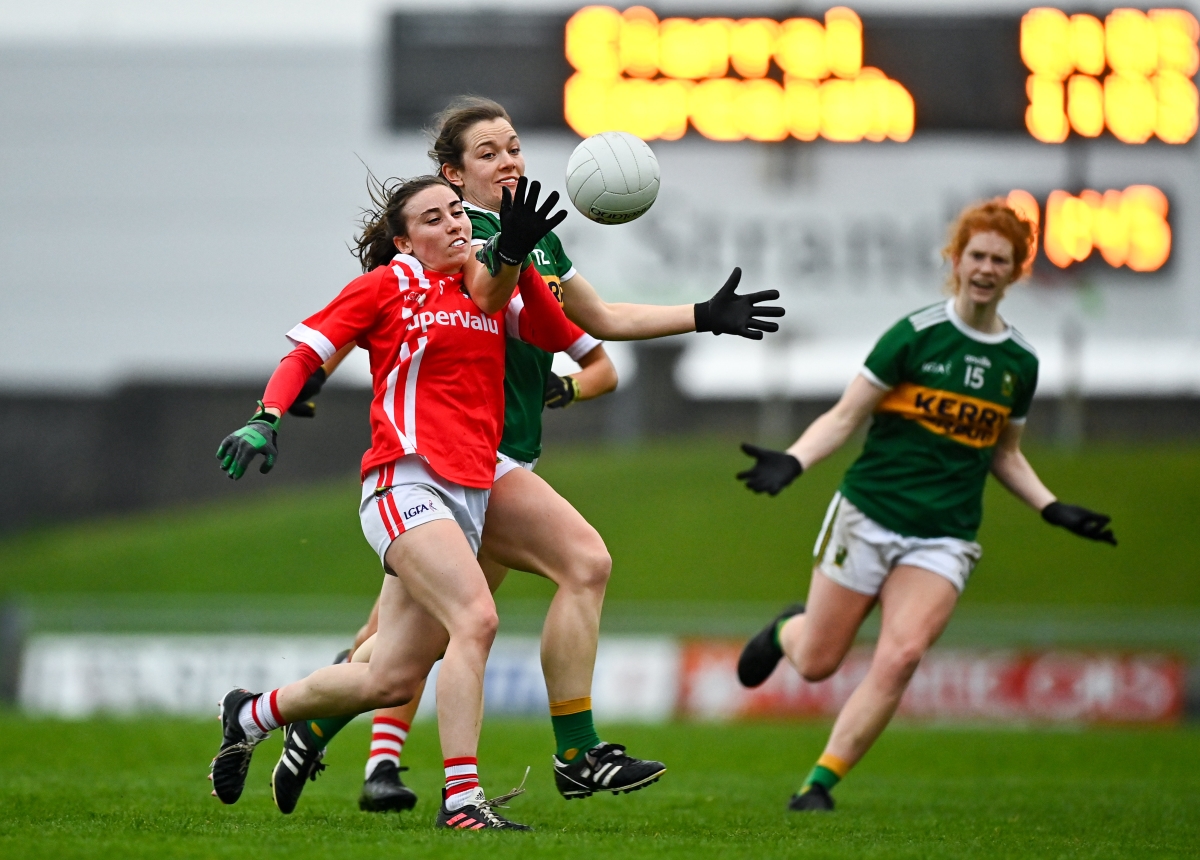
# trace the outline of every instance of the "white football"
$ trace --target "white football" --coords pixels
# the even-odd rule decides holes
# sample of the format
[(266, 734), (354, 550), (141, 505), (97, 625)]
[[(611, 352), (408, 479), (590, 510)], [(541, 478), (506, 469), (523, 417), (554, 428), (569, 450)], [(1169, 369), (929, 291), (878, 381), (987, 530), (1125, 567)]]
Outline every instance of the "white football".
[(634, 220), (646, 212), (654, 203), (660, 186), (660, 169), (654, 153), (643, 140), (627, 132), (611, 131), (597, 134), (582, 141), (573, 152), (568, 162), (566, 180), (567, 193), (577, 209), (589, 219), (604, 224), (620, 224)]

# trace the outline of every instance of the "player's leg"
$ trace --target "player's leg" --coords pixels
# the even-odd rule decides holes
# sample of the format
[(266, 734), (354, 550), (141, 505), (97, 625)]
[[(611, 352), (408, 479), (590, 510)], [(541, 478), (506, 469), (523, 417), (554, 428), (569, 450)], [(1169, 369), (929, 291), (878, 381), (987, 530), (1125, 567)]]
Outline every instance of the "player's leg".
[[(410, 703), (398, 707), (376, 710), (373, 717), (371, 743), (359, 805), (360, 810), (374, 812), (402, 811), (414, 808), (418, 796), (402, 781), (400, 759), (424, 691), (425, 683)], [(378, 616), (377, 607), (356, 638), (353, 659), (360, 661), (368, 661), (374, 644), (372, 638), (377, 629)], [(507, 573), (507, 569), (480, 560), (481, 566), (493, 594)]]
[(890, 721), (910, 680), (924, 655), (945, 629), (956, 605), (959, 591), (948, 579), (925, 569), (909, 565), (897, 565), (888, 576), (881, 589), (881, 631), (868, 672), (841, 710), (824, 751), (799, 793), (794, 797), (790, 808), (800, 810), (832, 808), (828, 793), (865, 754)]
[[(215, 793), (224, 803), (233, 803), (239, 798), (254, 746), (276, 727), (320, 717), (371, 710), (372, 706), (403, 702), (412, 697), (437, 657), (446, 636), (444, 627), (417, 602), (395, 576), (385, 576), (380, 597), (381, 610), (397, 625), (384, 631), (386, 638), (407, 639), (406, 649), (391, 648), (390, 659), (368, 663), (342, 663), (320, 669), (306, 678), (260, 696), (238, 690), (231, 691), (222, 702), (223, 742), (211, 769)], [(424, 526), (401, 536), (402, 541), (418, 536)]]
[(799, 673), (809, 681), (819, 681), (835, 672), (852, 645), (859, 626), (872, 607), (889, 567), (886, 557), (891, 533), (877, 534), (879, 528), (839, 495), (831, 501), (814, 549), (815, 562), (806, 604), (792, 604), (746, 643), (738, 663), (738, 677), (744, 686), (757, 687), (767, 680), (785, 654)]
[(524, 570), (552, 580), (557, 587), (543, 627), (541, 654), (556, 742), (556, 783), (566, 798), (585, 797), (596, 791), (631, 791), (654, 782), (666, 770), (660, 762), (637, 760), (625, 755), (623, 746), (602, 743), (595, 730), (591, 708), (591, 688), (604, 595), (611, 568), (611, 559), (600, 535), (580, 514), (545, 481), (530, 471), (515, 469), (502, 476), (492, 489), (480, 556), (482, 565), (493, 577), (506, 568)]
[[(359, 804), (361, 809), (373, 811), (406, 810), (415, 806), (417, 796), (401, 781), (399, 760), (411, 722), (411, 715), (416, 712), (424, 687), (422, 682), (412, 700), (401, 707), (375, 710), (364, 788)], [(297, 721), (289, 724), (284, 728), (284, 741), (279, 760), (272, 773), (272, 795), (277, 808), (286, 815), (295, 810), (307, 781), (314, 781), (325, 768), (323, 761), (328, 743), (358, 715)], [(373, 647), (377, 621), (378, 602), (368, 625), (364, 625), (355, 641), (358, 647), (366, 636)], [(368, 662), (372, 648), (357, 647), (343, 654), (360, 662)]]
[[(491, 591), (464, 532), (458, 524), (439, 520), (427, 524), (416, 531), (441, 526), (442, 535), (431, 535), (423, 547), (397, 539), (388, 550), (387, 561), (416, 600), (440, 623), (449, 636), (433, 640), (435, 645), (443, 646), (437, 684), (437, 713), (446, 780), (436, 825), (461, 829), (530, 829), (503, 818), (485, 798), (478, 775), (477, 754), (483, 711), (483, 686), (487, 659), (499, 624)], [(389, 664), (398, 660), (391, 650), (405, 646), (394, 637), (385, 642), (382, 635), (391, 625), (387, 604), (382, 603), (377, 634), (369, 666), (385, 659)], [(481, 506), (471, 514), (482, 529), (483, 511)], [(426, 675), (432, 667), (432, 660), (423, 667)], [(434, 564), (430, 552), (438, 553)]]
[[(402, 781), (400, 759), (421, 700), (425, 686), (422, 682), (421, 688), (410, 702), (399, 707), (376, 710), (373, 717), (371, 742), (359, 804), (361, 810), (374, 812), (402, 811), (414, 808), (418, 796)], [(374, 635), (378, 628), (378, 600), (367, 622), (357, 634), (352, 655), (354, 660), (361, 662), (369, 661), (374, 644)], [(490, 589), (493, 594), (507, 573), (507, 569), (479, 559)], [(314, 730), (323, 729), (332, 737), (346, 722), (340, 719), (315, 721)]]
[(876, 597), (850, 589), (830, 579), (818, 568), (813, 569), (805, 611), (785, 620), (778, 628), (778, 640), (784, 655), (800, 675), (810, 682), (824, 680), (835, 672), (852, 646), (859, 627), (876, 602)]
[(518, 468), (505, 475), (493, 488), (480, 554), (494, 566), (526, 570), (554, 581), (557, 587), (545, 619), (542, 637), (542, 661), (547, 689), (552, 702), (589, 697), (603, 603), (612, 563), (601, 536), (576, 510), (538, 475)]
[(373, 716), (370, 747), (359, 804), (360, 810), (375, 812), (402, 811), (414, 808), (418, 796), (402, 781), (400, 759), (425, 688), (424, 681), (418, 692), (410, 702), (399, 707), (376, 710)]
[[(240, 710), (251, 714), (250, 734), (265, 738), (265, 731), (287, 722), (401, 704), (411, 699), (443, 648), (445, 655), (441, 674), (440, 725), (446, 759), (475, 761), (482, 710), (482, 682), (484, 669), (497, 624), (494, 602), (463, 531), (453, 520), (436, 519), (401, 534), (386, 550), (387, 567), (399, 576), (386, 578), (381, 593), (379, 627), (370, 661), (324, 667), (304, 679), (243, 704)], [(477, 777), (455, 781), (466, 793), (478, 788)]]

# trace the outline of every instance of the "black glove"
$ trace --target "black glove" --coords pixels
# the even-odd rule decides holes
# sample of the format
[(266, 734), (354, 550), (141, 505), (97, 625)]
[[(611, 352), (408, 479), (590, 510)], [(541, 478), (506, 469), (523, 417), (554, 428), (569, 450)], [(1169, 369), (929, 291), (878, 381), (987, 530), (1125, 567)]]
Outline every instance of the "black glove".
[(776, 495), (803, 473), (803, 466), (797, 458), (788, 453), (764, 448), (744, 442), (740, 447), (744, 453), (756, 459), (756, 464), (751, 468), (737, 474), (737, 478), (745, 482), (748, 488), (758, 493), (765, 492), (772, 496)]
[(1077, 535), (1091, 540), (1106, 542), (1114, 546), (1118, 545), (1113, 532), (1107, 525), (1112, 521), (1109, 516), (1091, 511), (1082, 507), (1055, 501), (1043, 508), (1041, 514), (1044, 520), (1050, 524), (1063, 527)]
[(306, 417), (311, 418), (315, 416), (315, 404), (312, 400), (320, 391), (327, 378), (327, 374), (323, 366), (316, 369), (305, 382), (292, 405), (287, 410), (289, 414), (299, 417)]
[(778, 324), (757, 317), (783, 317), (786, 309), (776, 306), (757, 307), (760, 302), (777, 300), (780, 293), (776, 290), (768, 290), (739, 296), (735, 291), (741, 278), (741, 269), (736, 267), (722, 288), (707, 302), (697, 303), (694, 307), (696, 332), (712, 331), (716, 336), (723, 333), (736, 334), (750, 339), (761, 340), (764, 332), (774, 332), (778, 330)]
[(538, 181), (528, 182), (527, 177), (520, 177), (513, 195), (506, 186), (502, 188), (502, 199), (499, 212), (500, 231), (485, 243), (477, 253), (477, 258), (487, 266), (489, 273), (495, 276), (498, 272), (501, 264), (522, 265), (538, 243), (567, 217), (567, 212), (563, 210), (550, 214), (560, 199), (557, 191), (551, 191), (540, 211), (537, 207), (541, 187)]
[(259, 409), (246, 425), (224, 438), (215, 456), (221, 461), (221, 469), (227, 472), (231, 479), (240, 479), (256, 454), (262, 454), (266, 457), (260, 468), (261, 473), (266, 474), (271, 470), (278, 454), (277, 443), (277, 434), (280, 418), (266, 412), (260, 400)]
[(579, 398), (580, 390), (578, 380), (571, 376), (560, 376), (551, 372), (547, 377), (544, 389), (544, 407), (552, 409), (559, 408), (565, 408)]

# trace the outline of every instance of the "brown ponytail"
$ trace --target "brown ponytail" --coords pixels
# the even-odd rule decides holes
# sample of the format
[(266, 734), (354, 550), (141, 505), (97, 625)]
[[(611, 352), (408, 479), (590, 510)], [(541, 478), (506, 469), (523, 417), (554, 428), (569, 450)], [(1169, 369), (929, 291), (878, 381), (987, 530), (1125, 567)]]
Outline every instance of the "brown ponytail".
[(438, 185), (448, 187), (461, 199), (461, 191), (443, 178), (436, 175), (426, 175), (406, 180), (393, 177), (381, 182), (369, 173), (367, 183), (371, 206), (363, 210), (360, 222), (361, 232), (356, 238), (352, 252), (359, 260), (365, 273), (391, 261), (397, 252), (393, 239), (408, 235), (404, 207), (411, 198), (424, 189)]

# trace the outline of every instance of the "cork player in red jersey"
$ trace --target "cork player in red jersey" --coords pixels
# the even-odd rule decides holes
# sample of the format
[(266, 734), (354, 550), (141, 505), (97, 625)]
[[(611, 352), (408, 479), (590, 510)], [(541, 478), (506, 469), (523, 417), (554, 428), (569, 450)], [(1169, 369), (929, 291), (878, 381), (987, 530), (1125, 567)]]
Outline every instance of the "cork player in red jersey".
[[(664, 763), (630, 756), (624, 745), (602, 740), (593, 720), (591, 695), (604, 595), (613, 565), (602, 537), (565, 498), (533, 471), (541, 452), (543, 407), (562, 382), (551, 370), (553, 356), (535, 345), (510, 339), (506, 355), (505, 428), (497, 453), (496, 478), (479, 560), (494, 588), (500, 585), (511, 568), (549, 578), (557, 587), (543, 626), (541, 654), (555, 744), (552, 762), (556, 788), (565, 799), (582, 799), (599, 792), (626, 793), (651, 785), (667, 771)], [(779, 327), (772, 319), (783, 316), (785, 309), (764, 304), (778, 298), (777, 290), (737, 294), (740, 269), (706, 302), (674, 306), (605, 302), (571, 262), (557, 236), (551, 231), (534, 247), (533, 264), (556, 289), (568, 317), (582, 328), (573, 348), (601, 349), (599, 339), (636, 340), (697, 331), (759, 339)], [(430, 155), (445, 178), (462, 189), (477, 246), (502, 228), (498, 216), (503, 195), (518, 185), (526, 169), (521, 141), (504, 107), (493, 101), (475, 97), (457, 99), (442, 113)], [(360, 808), (371, 811), (404, 810), (416, 804), (416, 795), (399, 778), (399, 759), (417, 707), (415, 702), (376, 714)], [(312, 721), (290, 728), (274, 777), (276, 803), (285, 814), (293, 810), (308, 779), (317, 773), (325, 746), (350, 718)], [(357, 660), (370, 649), (357, 649), (374, 631), (374, 613), (355, 641)]]
[(482, 712), (482, 677), (497, 625), (496, 607), (476, 557), (502, 429), (506, 313), (519, 277), (523, 309), (507, 330), (552, 352), (566, 348), (573, 334), (554, 297), (536, 269), (520, 267), (536, 243), (566, 216), (551, 213), (558, 198), (553, 192), (539, 210), (537, 183), (521, 183), (504, 201), (501, 232), (478, 255), (487, 268), (472, 255), (470, 226), (458, 190), (438, 176), (383, 186), (358, 246), (366, 274), (350, 283), (327, 307), (287, 333), (295, 346), (273, 374), (256, 415), (222, 443), (217, 455), (232, 478), (238, 478), (258, 453), (266, 457), (259, 471), (269, 471), (277, 454), (276, 437), (281, 413), (294, 402), (305, 381), (322, 362), (352, 340), (369, 352), (373, 380), (372, 447), (363, 457), (360, 516), (365, 534), (386, 570), (379, 600), (379, 627), (371, 662), (332, 665), (285, 687), (259, 695), (235, 688), (222, 701), (223, 742), (212, 767), (214, 794), (227, 804), (240, 798), (253, 749), (272, 730), (290, 722), (401, 704), (413, 697), (436, 660), (442, 658), (437, 706), (447, 780), (437, 826), (461, 829), (529, 829), (498, 814), (481, 790), (476, 759)]

